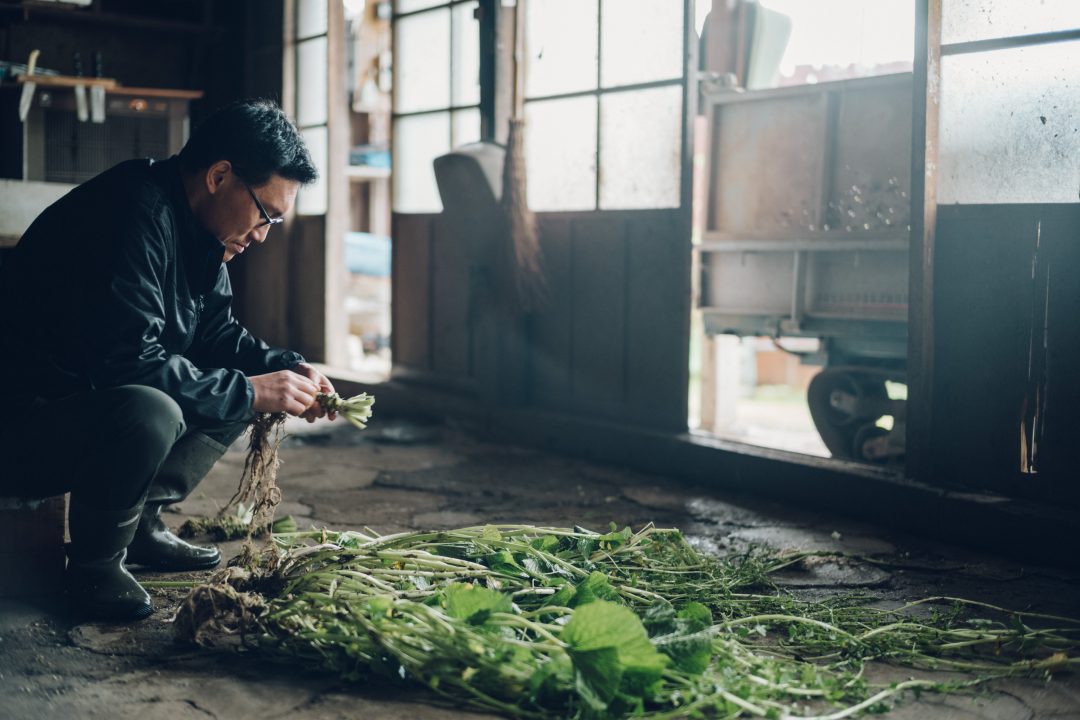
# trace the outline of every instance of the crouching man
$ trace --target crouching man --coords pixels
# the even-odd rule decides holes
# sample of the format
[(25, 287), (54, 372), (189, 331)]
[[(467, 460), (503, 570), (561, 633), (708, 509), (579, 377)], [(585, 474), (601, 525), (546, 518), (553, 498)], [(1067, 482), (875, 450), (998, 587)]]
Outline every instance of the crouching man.
[(204, 121), (178, 155), (163, 161), (133, 160), (118, 165), (74, 189), (39, 215), (0, 267), (0, 364), (6, 380), (0, 391), (0, 494), (42, 498), (70, 491), (67, 591), (75, 608), (95, 618), (137, 620), (154, 611), (149, 596), (125, 568), (124, 561), (159, 570), (194, 570), (212, 567), (221, 561), (217, 548), (192, 546), (170, 532), (160, 517), (163, 506), (185, 499), (258, 412), (284, 412), (313, 421), (325, 414), (315, 400), (317, 392), (334, 392), (330, 382), (295, 352), (273, 348), (248, 333), (231, 315), (231, 286), (225, 264), (254, 244), (261, 244), (292, 207), (299, 187), (318, 175), (294, 125), (275, 104), (259, 101), (232, 104)]

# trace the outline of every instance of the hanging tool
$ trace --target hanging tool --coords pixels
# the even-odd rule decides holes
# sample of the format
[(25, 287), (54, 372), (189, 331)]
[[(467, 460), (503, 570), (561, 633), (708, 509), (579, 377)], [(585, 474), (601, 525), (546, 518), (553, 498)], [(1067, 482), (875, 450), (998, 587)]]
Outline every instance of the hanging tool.
[[(92, 123), (104, 123), (105, 119), (105, 87), (100, 84), (92, 84), (90, 92), (90, 110)], [(102, 66), (102, 55), (100, 50), (94, 52), (94, 77), (99, 78), (103, 77)]]
[[(80, 122), (87, 122), (88, 118), (88, 112), (86, 88), (85, 85), (80, 83), (75, 85), (74, 89), (77, 117)], [(76, 51), (73, 56), (74, 71), (76, 78), (83, 78), (83, 69), (80, 52)]]
[(22, 80), (23, 86), (18, 108), (20, 121), (25, 122), (31, 106), (36, 86), (36, 83), (32, 80), (40, 52), (37, 48), (30, 52), (26, 73)]

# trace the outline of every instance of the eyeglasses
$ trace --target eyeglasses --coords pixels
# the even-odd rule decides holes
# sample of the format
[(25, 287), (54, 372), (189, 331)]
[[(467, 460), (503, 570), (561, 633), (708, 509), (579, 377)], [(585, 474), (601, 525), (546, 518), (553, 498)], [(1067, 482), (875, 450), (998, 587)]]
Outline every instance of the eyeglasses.
[(263, 220), (254, 227), (259, 228), (279, 224), (284, 222), (284, 218), (280, 217), (274, 218), (270, 217), (266, 210), (257, 197), (250, 186), (246, 183), (243, 184), (246, 188), (263, 219)]

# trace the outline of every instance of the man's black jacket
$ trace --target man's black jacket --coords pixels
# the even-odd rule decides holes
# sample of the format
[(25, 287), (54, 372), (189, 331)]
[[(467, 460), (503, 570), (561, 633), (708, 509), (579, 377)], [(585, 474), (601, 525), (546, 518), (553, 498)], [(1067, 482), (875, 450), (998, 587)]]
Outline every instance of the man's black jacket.
[(88, 390), (138, 383), (162, 390), (179, 404), (189, 425), (203, 425), (252, 419), (253, 389), (245, 376), (291, 368), (304, 359), (298, 353), (271, 348), (247, 332), (231, 315), (231, 284), (223, 261), (224, 245), (200, 226), (189, 207), (176, 157), (157, 163), (147, 160), (126, 161), (79, 186), (43, 212), (0, 266), (0, 368), (4, 370), (0, 396), (6, 414), (37, 397), (49, 400)]

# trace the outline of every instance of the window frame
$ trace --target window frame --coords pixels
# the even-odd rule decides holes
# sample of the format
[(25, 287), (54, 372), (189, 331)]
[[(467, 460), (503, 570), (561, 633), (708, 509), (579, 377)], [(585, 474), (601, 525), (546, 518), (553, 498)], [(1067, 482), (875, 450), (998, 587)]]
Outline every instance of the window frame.
[[(481, 18), (474, 18), (479, 24), (479, 50), (481, 54), (479, 79), (479, 96), (476, 103), (460, 105), (455, 104), (456, 76), (456, 64), (455, 41), (457, 26), (455, 8), (477, 3), (476, 10), (483, 12), (485, 8), (485, 0), (442, 0), (432, 6), (406, 12), (397, 12), (396, 5), (391, 19), (391, 34), (396, 44), (398, 21), (445, 10), (449, 12), (448, 30), (449, 34), (447, 73), (449, 105), (426, 109), (400, 112), (396, 103), (396, 93), (399, 86), (397, 47), (394, 51), (394, 98), (391, 115), (391, 156), (397, 158), (396, 145), (398, 141), (396, 129), (400, 119), (444, 114), (448, 115), (448, 149), (461, 142), (455, 136), (455, 114), (462, 111), (475, 110), (480, 114), (481, 128), (480, 140), (484, 138), (486, 98), (491, 92), (485, 86), (485, 63), (482, 52), (486, 46), (484, 24)], [(391, 189), (391, 209), (394, 214), (423, 214), (440, 210), (398, 210), (396, 193)], [(403, 168), (394, 166), (395, 184)]]
[[(601, 151), (603, 146), (602, 115), (602, 98), (606, 95), (634, 92), (675, 86), (680, 88), (684, 96), (681, 103), (684, 114), (678, 128), (682, 136), (679, 141), (680, 153), (680, 165), (684, 162), (688, 143), (685, 111), (688, 79), (686, 57), (689, 48), (683, 48), (682, 74), (673, 78), (610, 86), (603, 86), (603, 14), (605, 2), (615, 2), (619, 0), (597, 0), (597, 58), (595, 87), (583, 90), (535, 95), (524, 94), (524, 104), (526, 108), (532, 103), (588, 97), (595, 98), (596, 103), (594, 161), (595, 171), (592, 207), (582, 210), (586, 212), (619, 212), (634, 208), (606, 208), (601, 205), (602, 184)], [(689, 24), (692, 24), (692, 3), (682, 2), (677, 4), (682, 13), (683, 41), (685, 46)], [(646, 208), (651, 209), (676, 209), (686, 204), (686, 193), (684, 187), (677, 195), (675, 204)], [(686, 184), (681, 166), (678, 175), (682, 184)], [(563, 212), (563, 209), (543, 210), (543, 212)], [(710, 0), (697, 0), (697, 2), (707, 2)]]

